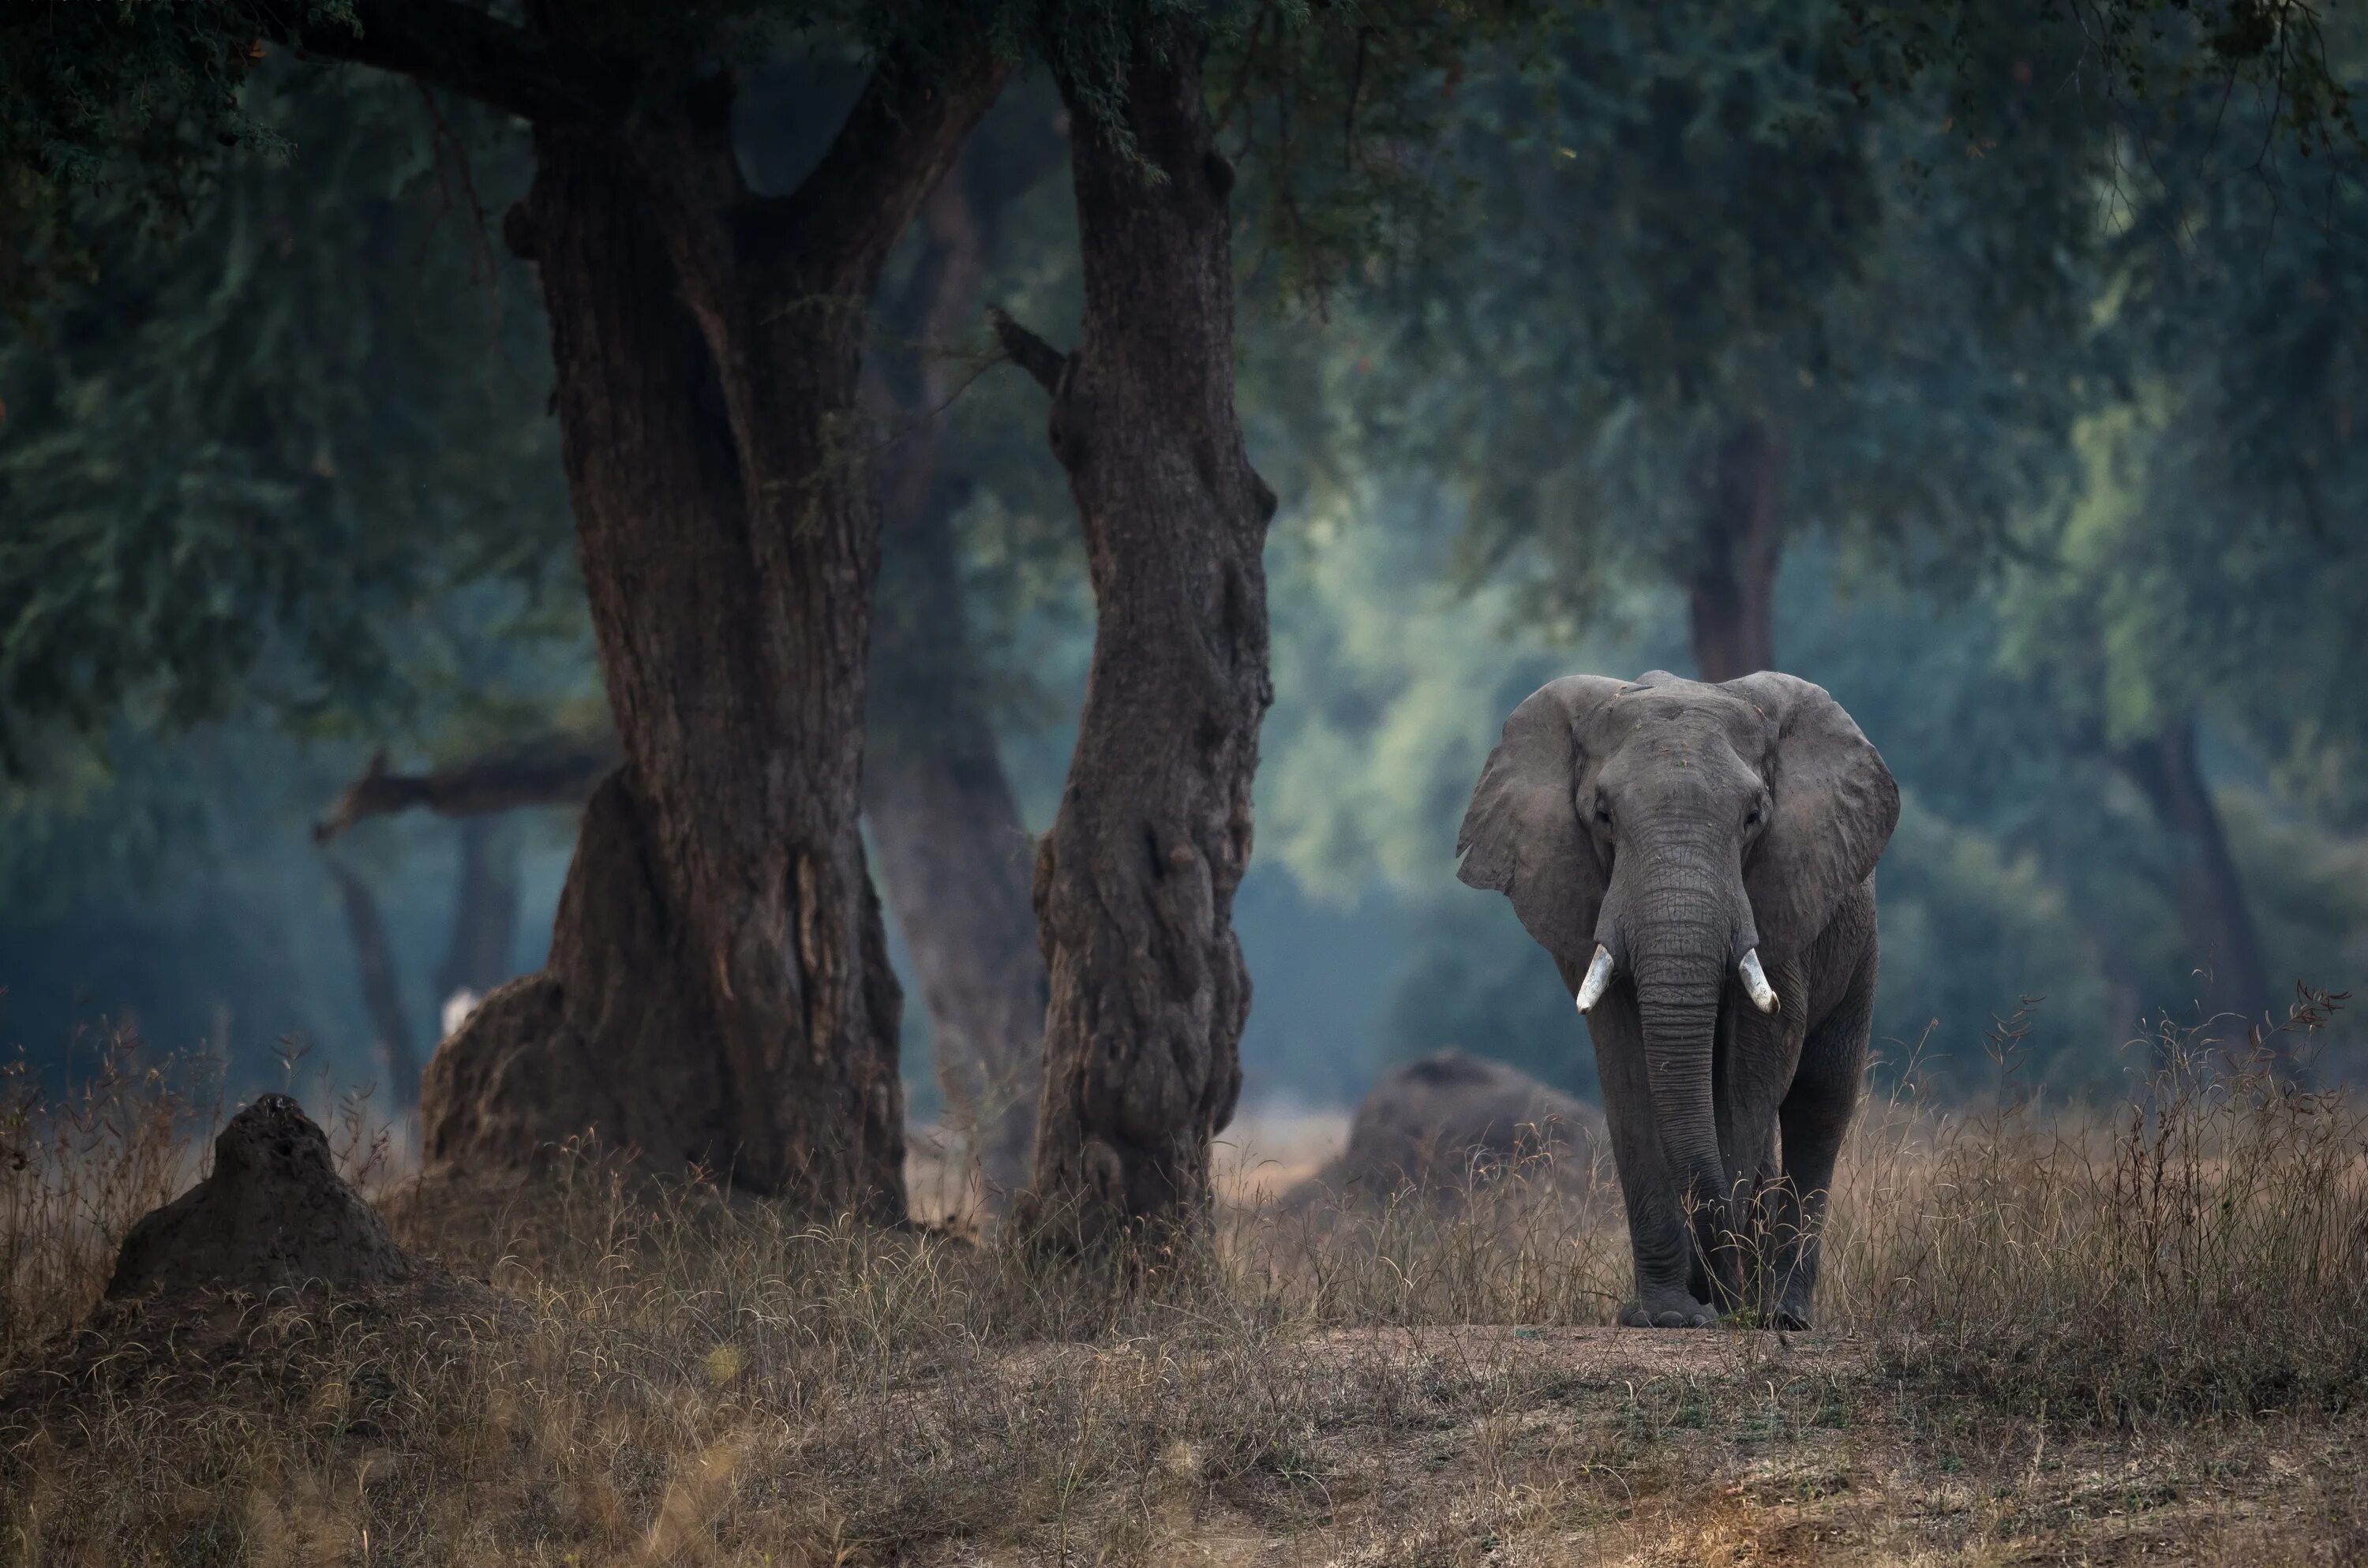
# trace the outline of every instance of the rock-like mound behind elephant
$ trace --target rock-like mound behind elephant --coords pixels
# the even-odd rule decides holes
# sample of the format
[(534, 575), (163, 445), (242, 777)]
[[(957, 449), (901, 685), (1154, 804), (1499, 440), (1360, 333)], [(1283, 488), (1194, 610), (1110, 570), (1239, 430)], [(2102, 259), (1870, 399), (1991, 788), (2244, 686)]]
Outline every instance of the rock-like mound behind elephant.
[(1346, 1151), (1310, 1183), (1310, 1191), (1384, 1197), (1407, 1186), (1447, 1194), (1518, 1169), (1526, 1179), (1588, 1179), (1603, 1139), (1603, 1118), (1596, 1108), (1509, 1065), (1449, 1048), (1402, 1068), (1375, 1084), (1355, 1113)]

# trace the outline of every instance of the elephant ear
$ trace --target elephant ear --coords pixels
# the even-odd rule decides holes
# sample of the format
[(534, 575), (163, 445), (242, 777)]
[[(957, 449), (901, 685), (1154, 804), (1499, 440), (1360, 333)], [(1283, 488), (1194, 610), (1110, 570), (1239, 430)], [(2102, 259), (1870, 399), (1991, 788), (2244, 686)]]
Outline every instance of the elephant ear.
[(1876, 749), (1825, 688), (1790, 675), (1764, 672), (1725, 683), (1722, 688), (1751, 701), (1770, 722), (1774, 735), (1768, 766), (1773, 812), (1744, 873), (1760, 944), (1772, 954), (1798, 953), (1823, 931), (1841, 900), (1872, 872), (1898, 820), (1897, 787)]
[(1459, 877), (1468, 886), (1505, 892), (1527, 931), (1565, 968), (1586, 965), (1607, 880), (1593, 839), (1581, 824), (1575, 795), (1584, 757), (1578, 736), (1582, 719), (1622, 690), (1623, 682), (1605, 677), (1576, 675), (1552, 681), (1522, 701), (1511, 714), (1477, 784), (1458, 835)]

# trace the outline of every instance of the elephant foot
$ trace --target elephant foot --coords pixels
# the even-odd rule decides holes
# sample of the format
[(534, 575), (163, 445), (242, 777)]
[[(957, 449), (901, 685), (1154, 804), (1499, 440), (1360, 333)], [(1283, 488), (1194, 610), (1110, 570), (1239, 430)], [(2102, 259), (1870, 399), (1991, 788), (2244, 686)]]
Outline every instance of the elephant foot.
[(1716, 1312), (1687, 1295), (1654, 1298), (1622, 1305), (1618, 1320), (1622, 1326), (1647, 1328), (1699, 1328), (1714, 1326), (1718, 1320)]
[(1770, 1329), (1793, 1332), (1806, 1331), (1813, 1326), (1806, 1307), (1787, 1303), (1772, 1309), (1767, 1316), (1765, 1325)]

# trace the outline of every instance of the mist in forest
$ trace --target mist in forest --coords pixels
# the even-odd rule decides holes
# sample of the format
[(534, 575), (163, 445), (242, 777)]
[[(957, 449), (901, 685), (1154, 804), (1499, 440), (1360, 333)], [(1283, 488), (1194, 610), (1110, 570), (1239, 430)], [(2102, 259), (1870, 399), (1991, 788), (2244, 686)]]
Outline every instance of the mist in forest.
[[(2066, 97), (2033, 88), (2008, 40), (1975, 108), (1918, 93), (1856, 105), (1801, 58), (1758, 48), (1748, 6), (1723, 30), (1600, 17), (1581, 46), (1474, 71), (1408, 202), (1349, 268), (1307, 276), (1287, 248), (1244, 228), (1237, 395), (1252, 458), (1281, 499), (1267, 549), (1273, 692), (1256, 774), (1256, 848), (1233, 915), (1255, 992), (1242, 1046), (1245, 1105), (1343, 1105), (1392, 1064), (1453, 1044), (1592, 1095), (1592, 1056), (1568, 993), (1502, 899), (1456, 882), (1457, 822), (1512, 705), (1554, 675), (1789, 671), (1829, 688), (1884, 755), (1905, 804), (1883, 866), (1878, 1076), (1950, 1097), (1993, 1094), (2002, 1035), (2021, 1080), (2075, 1096), (2121, 1085), (2162, 1019), (2283, 1017), (2298, 984), (2354, 993), (2368, 977), (2368, 739), (2356, 608), (2368, 565), (2359, 183), (2246, 170), (2247, 138), (2168, 118), (2139, 128), (2178, 158), (2049, 131)], [(264, 70), (252, 95), (285, 150), (236, 163), (178, 230), (116, 213), (104, 283), (66, 283), (1, 336), (0, 1042), (45, 1077), (87, 1070), (118, 1031), (222, 1060), (233, 1093), (313, 1074), (400, 1102), (457, 991), (481, 994), (542, 964), (587, 782), (472, 816), (373, 808), (326, 836), (315, 830), (372, 771), (410, 778), (604, 744), (608, 718), (561, 470), (543, 304), (498, 231), (529, 175), (520, 139), (490, 114), (428, 116), (398, 86)], [(1044, 395), (996, 351), (985, 306), (1074, 343), (1082, 309), (1061, 100), (1028, 80), (1005, 92), (890, 265), (869, 331), (879, 453), (892, 501), (874, 632), (868, 785), (958, 742), (999, 780), (974, 833), (1018, 897), (1061, 797), (1092, 646), (1094, 608), (1074, 504), (1044, 438)], [(907, 1115), (940, 1113), (930, 981), (916, 954), (965, 951), (939, 836), (971, 798), (881, 788), (865, 807), (900, 982)], [(742, 97), (739, 153), (757, 186), (793, 186), (847, 105), (849, 62), (810, 58)], [(1986, 147), (1948, 128), (1981, 110), (2008, 129)], [(1239, 210), (1283, 199), (1250, 162)], [(1660, 85), (1607, 100), (1600, 79), (1643, 72)], [(2340, 1017), (2317, 1070), (2349, 1071)], [(952, 613), (965, 645), (930, 644)]]

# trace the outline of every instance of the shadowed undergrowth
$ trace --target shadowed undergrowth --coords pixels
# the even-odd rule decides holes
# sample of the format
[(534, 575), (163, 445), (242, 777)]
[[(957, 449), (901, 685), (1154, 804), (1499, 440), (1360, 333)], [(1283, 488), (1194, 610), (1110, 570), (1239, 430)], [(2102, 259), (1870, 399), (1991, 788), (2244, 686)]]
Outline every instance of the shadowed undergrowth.
[(2259, 1052), (2232, 1064), (2194, 1035), (2172, 1036), (2143, 1093), (2120, 1110), (2058, 1114), (2009, 1099), (1970, 1118), (1899, 1098), (1870, 1107), (1842, 1163), (1816, 1336), (1607, 1332), (1628, 1271), (1616, 1192), (1605, 1172), (1521, 1172), (1455, 1202), (1233, 1206), (1208, 1254), (1133, 1256), (1099, 1274), (945, 1232), (816, 1224), (690, 1183), (661, 1189), (591, 1157), (533, 1193), (409, 1195), (389, 1182), (359, 1116), (339, 1141), (349, 1164), (379, 1180), (403, 1241), (503, 1291), (508, 1304), (474, 1306), (412, 1292), (338, 1305), (296, 1294), (170, 1322), (120, 1309), (87, 1324), (123, 1227), (190, 1179), (212, 1114), (185, 1075), (116, 1065), (72, 1101), (45, 1103), (21, 1085), (0, 1115), (0, 1561), (877, 1562), (1009, 1551), (1046, 1561), (1157, 1561), (1213, 1517), (1274, 1539), (1334, 1529), (1399, 1486), (1463, 1477), (1430, 1499), (1442, 1562), (1540, 1531), (1632, 1528), (1651, 1515), (1651, 1445), (1697, 1431), (1807, 1452), (1821, 1433), (1871, 1419), (1999, 1430), (2033, 1419), (2097, 1435), (2350, 1410), (2368, 1375), (2368, 1127), (2348, 1096), (2294, 1091)]

